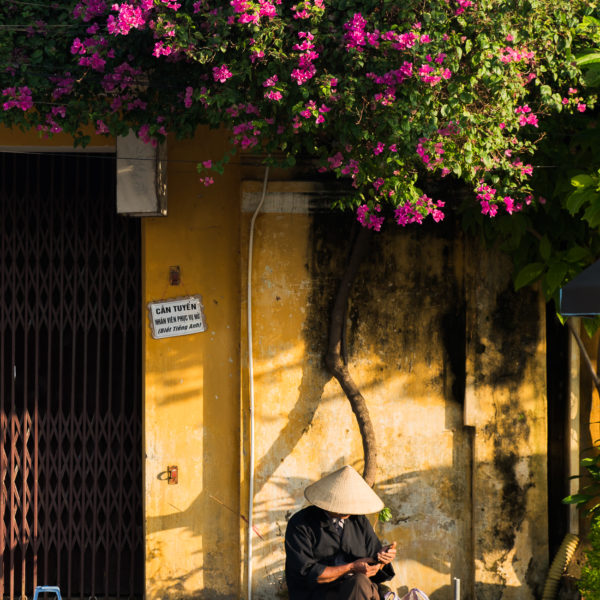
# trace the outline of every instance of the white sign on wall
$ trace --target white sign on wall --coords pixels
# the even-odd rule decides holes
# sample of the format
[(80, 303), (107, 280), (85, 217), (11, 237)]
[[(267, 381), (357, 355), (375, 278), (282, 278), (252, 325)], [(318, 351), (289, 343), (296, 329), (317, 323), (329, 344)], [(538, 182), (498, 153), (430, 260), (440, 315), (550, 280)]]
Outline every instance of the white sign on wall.
[(150, 302), (148, 306), (151, 332), (154, 339), (159, 339), (199, 333), (206, 330), (206, 324), (204, 316), (204, 310), (201, 296), (195, 295)]

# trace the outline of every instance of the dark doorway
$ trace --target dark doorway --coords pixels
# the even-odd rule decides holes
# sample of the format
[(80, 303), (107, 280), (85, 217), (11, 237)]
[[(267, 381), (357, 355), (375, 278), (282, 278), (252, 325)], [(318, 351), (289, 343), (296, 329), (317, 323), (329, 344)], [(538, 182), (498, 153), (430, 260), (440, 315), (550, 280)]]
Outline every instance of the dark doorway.
[(561, 502), (569, 494), (568, 471), (569, 450), (568, 446), (569, 404), (569, 331), (557, 318), (553, 303), (549, 303), (546, 310), (547, 386), (548, 433), (548, 517), (550, 558), (554, 556), (569, 528), (569, 507)]
[(31, 597), (35, 585), (60, 585), (63, 598), (138, 598), (143, 596), (143, 558), (141, 456), (141, 337), (140, 222), (115, 215), (115, 160), (113, 155), (5, 154), (0, 154), (0, 498), (1, 594), (6, 598)]

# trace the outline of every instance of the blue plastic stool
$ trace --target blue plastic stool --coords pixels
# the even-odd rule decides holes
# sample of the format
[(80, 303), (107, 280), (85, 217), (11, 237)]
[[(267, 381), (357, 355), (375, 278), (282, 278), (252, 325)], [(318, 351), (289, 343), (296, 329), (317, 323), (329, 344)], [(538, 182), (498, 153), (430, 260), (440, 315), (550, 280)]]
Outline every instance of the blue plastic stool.
[(34, 591), (33, 600), (38, 600), (38, 595), (41, 593), (55, 593), (57, 597), (57, 600), (62, 600), (59, 586), (50, 586), (44, 585), (42, 586), (37, 586)]

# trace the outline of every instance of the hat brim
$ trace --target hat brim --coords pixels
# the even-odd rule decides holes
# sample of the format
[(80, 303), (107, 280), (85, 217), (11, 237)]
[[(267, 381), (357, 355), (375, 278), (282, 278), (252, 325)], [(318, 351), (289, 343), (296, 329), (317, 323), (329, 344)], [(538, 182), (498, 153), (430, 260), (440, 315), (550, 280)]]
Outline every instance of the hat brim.
[(329, 512), (353, 515), (369, 514), (381, 511), (384, 507), (384, 503), (358, 473), (351, 466), (345, 466), (310, 485), (304, 491), (305, 498), (312, 504)]

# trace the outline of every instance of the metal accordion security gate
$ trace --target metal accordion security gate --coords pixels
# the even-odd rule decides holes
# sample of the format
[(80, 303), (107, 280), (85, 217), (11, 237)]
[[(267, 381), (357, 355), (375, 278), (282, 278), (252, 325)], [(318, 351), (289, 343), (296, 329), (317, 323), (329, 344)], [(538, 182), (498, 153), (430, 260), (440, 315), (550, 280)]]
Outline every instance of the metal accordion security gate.
[(115, 215), (115, 161), (113, 155), (4, 154), (0, 155), (0, 551), (0, 591), (3, 598), (31, 598), (35, 585), (60, 585), (63, 598), (140, 598), (143, 594), (143, 550), (141, 482), (141, 373), (140, 222)]

